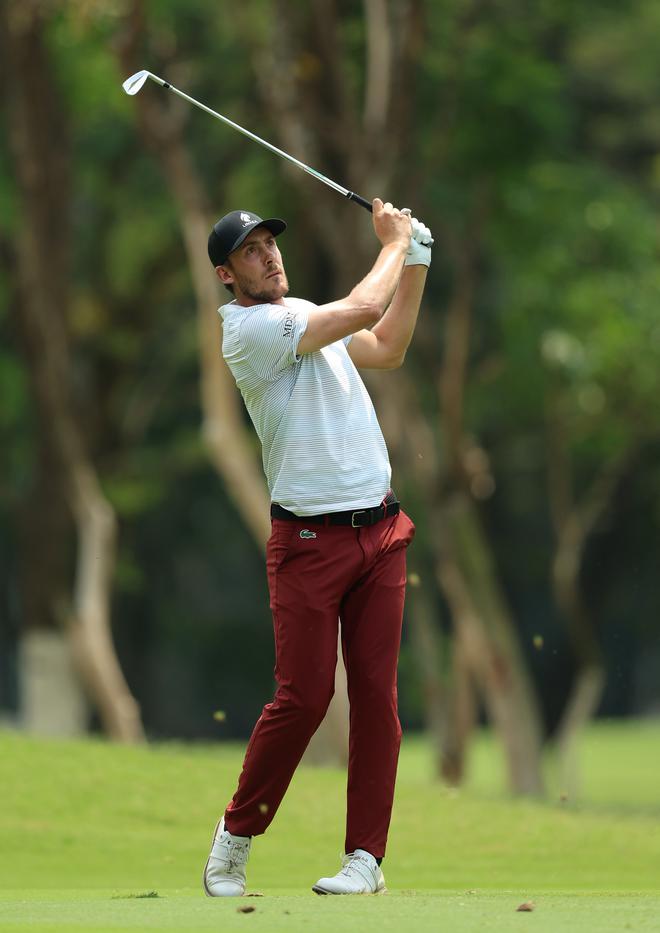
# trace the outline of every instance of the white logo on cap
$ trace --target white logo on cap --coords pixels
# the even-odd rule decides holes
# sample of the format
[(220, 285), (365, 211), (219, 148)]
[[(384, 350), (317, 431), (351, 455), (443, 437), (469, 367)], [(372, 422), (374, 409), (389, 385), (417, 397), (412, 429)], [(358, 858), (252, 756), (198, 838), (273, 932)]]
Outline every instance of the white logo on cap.
[(241, 213), (239, 218), (243, 221), (243, 225), (246, 226), (251, 223), (252, 223), (252, 219), (250, 215), (246, 213)]

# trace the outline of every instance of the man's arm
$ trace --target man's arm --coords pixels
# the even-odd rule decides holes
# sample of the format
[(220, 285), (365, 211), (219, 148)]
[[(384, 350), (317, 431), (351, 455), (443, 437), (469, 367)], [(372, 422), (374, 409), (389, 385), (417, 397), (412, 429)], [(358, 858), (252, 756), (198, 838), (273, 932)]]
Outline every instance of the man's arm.
[(348, 347), (348, 353), (358, 368), (390, 369), (400, 366), (403, 362), (415, 328), (429, 265), (431, 261), (431, 247), (433, 243), (431, 231), (422, 223), (413, 217), (412, 222), (413, 233), (407, 253), (403, 273), (391, 304), (383, 316), (371, 330), (363, 329), (355, 334)]
[(384, 369), (397, 368), (403, 363), (407, 349), (411, 341), (416, 324), (427, 274), (427, 267), (423, 265), (412, 265), (405, 268), (391, 304), (383, 316), (371, 330), (364, 329), (354, 334), (348, 346), (348, 353), (358, 368)]
[(395, 209), (391, 204), (375, 199), (373, 203), (373, 219), (374, 229), (382, 247), (374, 265), (367, 275), (350, 293), (347, 297), (319, 307), (310, 312), (307, 328), (298, 344), (297, 351), (300, 355), (310, 353), (375, 324), (379, 321), (390, 304), (398, 284), (410, 241), (411, 223), (408, 215)]

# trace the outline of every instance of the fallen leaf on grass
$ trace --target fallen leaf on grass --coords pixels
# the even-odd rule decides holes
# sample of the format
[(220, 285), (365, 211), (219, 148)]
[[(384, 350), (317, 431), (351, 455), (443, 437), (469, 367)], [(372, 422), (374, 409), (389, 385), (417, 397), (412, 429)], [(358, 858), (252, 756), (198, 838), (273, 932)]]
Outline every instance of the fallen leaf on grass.
[(533, 901), (529, 901), (521, 904), (516, 908), (516, 911), (521, 912), (530, 912), (535, 909), (535, 905)]

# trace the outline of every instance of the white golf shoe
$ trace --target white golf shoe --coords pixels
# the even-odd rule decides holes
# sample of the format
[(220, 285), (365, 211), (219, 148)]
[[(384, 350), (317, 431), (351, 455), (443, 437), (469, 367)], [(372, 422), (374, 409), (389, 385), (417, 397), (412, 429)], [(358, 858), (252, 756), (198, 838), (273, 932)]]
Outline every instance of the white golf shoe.
[(213, 837), (211, 851), (204, 870), (203, 883), (206, 894), (211, 897), (222, 897), (241, 896), (245, 893), (246, 881), (246, 865), (249, 855), (251, 843), (251, 837), (234, 836), (224, 829), (224, 817), (217, 825)]
[(375, 858), (370, 853), (357, 848), (353, 853), (346, 854), (342, 859), (342, 868), (335, 876), (322, 878), (311, 889), (318, 894), (334, 894), (338, 895), (357, 894), (383, 894), (387, 891), (383, 874)]

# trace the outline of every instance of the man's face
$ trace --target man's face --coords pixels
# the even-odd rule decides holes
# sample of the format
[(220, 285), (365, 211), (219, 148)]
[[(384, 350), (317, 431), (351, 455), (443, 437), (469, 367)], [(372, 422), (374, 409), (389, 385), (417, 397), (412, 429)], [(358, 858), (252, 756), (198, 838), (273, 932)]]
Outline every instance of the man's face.
[(241, 245), (231, 253), (226, 264), (215, 269), (223, 284), (232, 284), (237, 302), (245, 306), (249, 306), (261, 303), (280, 303), (289, 290), (288, 280), (284, 271), (281, 255), (273, 235), (266, 227), (257, 227), (252, 231)]

